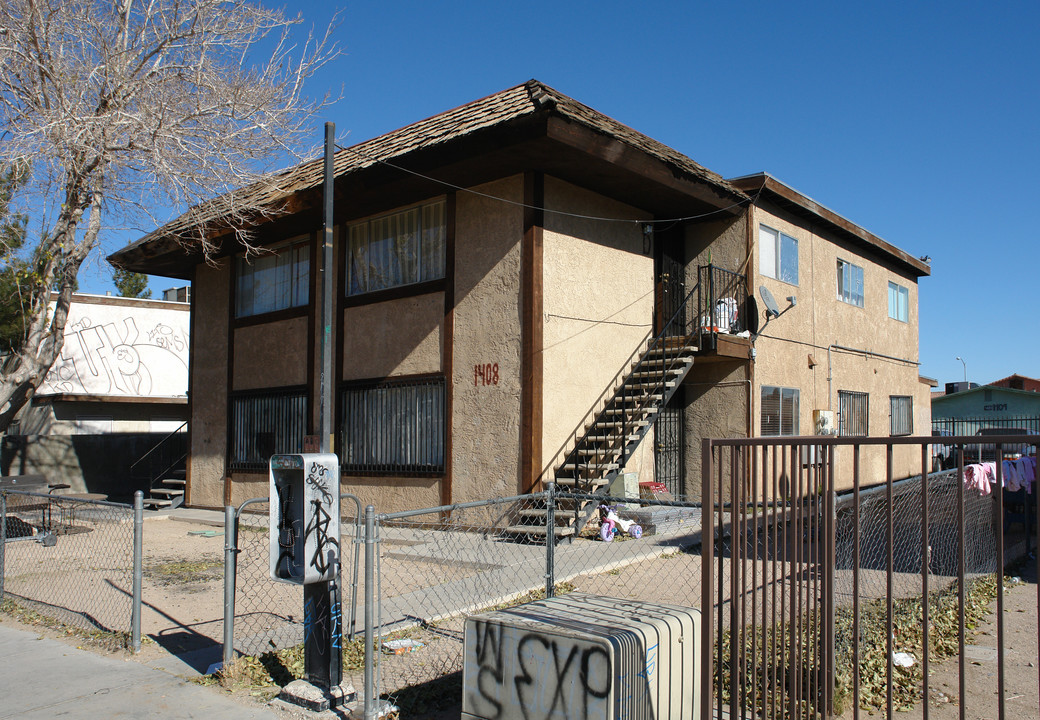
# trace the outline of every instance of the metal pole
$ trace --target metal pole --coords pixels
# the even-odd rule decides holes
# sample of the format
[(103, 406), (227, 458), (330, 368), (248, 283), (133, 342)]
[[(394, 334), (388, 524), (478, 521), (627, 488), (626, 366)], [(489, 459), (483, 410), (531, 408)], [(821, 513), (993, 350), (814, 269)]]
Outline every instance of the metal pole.
[(546, 484), (546, 504), (547, 508), (546, 523), (546, 579), (545, 594), (547, 599), (554, 597), (555, 530), (556, 483), (549, 480)]
[(0, 493), (0, 603), (4, 598), (5, 555), (6, 534), (7, 497), (6, 493)]
[(223, 636), (223, 668), (227, 669), (232, 663), (234, 654), (234, 635), (235, 597), (237, 566), (238, 523), (235, 508), (229, 504), (225, 509), (224, 605)]
[(133, 590), (131, 624), (132, 644), (133, 653), (139, 652), (141, 647), (141, 610), (143, 566), (143, 491), (139, 490), (134, 493), (134, 533), (133, 556)]
[(375, 533), (375, 507), (369, 504), (365, 511), (365, 572), (364, 591), (365, 595), (364, 614), (364, 640), (365, 644), (364, 685), (364, 720), (376, 720), (376, 691), (374, 687), (374, 611), (375, 594), (374, 589)]

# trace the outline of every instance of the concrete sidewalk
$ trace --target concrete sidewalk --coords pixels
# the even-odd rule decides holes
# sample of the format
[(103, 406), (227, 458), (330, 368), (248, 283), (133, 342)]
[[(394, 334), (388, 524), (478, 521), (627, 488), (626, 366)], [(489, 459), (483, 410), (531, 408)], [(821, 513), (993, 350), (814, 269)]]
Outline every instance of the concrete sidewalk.
[(0, 622), (0, 686), (2, 693), (0, 704), (0, 720), (62, 717), (71, 720), (94, 720), (98, 718), (121, 718), (174, 720), (217, 717), (223, 720), (278, 720), (279, 715), (267, 707), (248, 707), (213, 689), (192, 684), (166, 672), (145, 666), (132, 659), (102, 656), (16, 627), (13, 622)]

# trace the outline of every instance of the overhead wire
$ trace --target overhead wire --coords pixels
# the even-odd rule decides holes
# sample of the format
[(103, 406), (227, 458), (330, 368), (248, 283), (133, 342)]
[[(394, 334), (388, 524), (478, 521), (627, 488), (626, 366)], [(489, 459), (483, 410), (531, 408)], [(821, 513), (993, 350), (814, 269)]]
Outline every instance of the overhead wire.
[(699, 214), (673, 218), (653, 219), (632, 219), (596, 216), (551, 209), (501, 197), (462, 186), (424, 174), (366, 154), (355, 147), (344, 147), (335, 143), (337, 149), (352, 152), (367, 161), (384, 165), (388, 167), (452, 189), (526, 209), (530, 209), (561, 216), (601, 222), (613, 222), (629, 224), (652, 225), (670, 223), (669, 228), (681, 222), (701, 219), (725, 212), (747, 204), (754, 204), (762, 191), (762, 187), (751, 197), (746, 200), (740, 200), (725, 207)]

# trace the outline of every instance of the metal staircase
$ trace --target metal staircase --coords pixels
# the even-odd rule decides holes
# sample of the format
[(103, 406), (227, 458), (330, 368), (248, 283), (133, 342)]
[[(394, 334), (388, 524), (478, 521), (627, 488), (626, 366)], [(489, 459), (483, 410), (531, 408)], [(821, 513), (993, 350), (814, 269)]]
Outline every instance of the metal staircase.
[[(688, 295), (661, 332), (647, 341), (642, 352), (630, 366), (627, 375), (615, 377), (615, 382), (619, 381), (554, 471), (555, 480), (561, 491), (601, 496), (635, 452), (661, 410), (678, 389), (694, 363), (697, 336), (687, 333), (686, 309), (691, 297), (698, 291), (696, 287)], [(554, 532), (556, 539), (575, 536), (600, 503), (591, 499), (581, 501), (562, 499), (556, 503)], [(547, 508), (521, 508), (508, 532), (521, 536), (545, 538), (547, 531)]]
[(186, 464), (187, 454), (186, 437), (183, 431), (187, 425), (186, 421), (166, 436), (131, 465), (131, 477), (140, 477), (147, 481), (148, 491), (144, 500), (144, 505), (153, 509), (174, 508), (183, 505), (186, 486)]

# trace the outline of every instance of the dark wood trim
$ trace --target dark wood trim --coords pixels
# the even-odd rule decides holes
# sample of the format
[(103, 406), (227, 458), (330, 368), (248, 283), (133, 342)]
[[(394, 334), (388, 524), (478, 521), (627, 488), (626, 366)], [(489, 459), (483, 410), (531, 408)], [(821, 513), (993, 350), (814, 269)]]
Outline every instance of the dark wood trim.
[(235, 318), (233, 305), (234, 297), (234, 293), (232, 293), (231, 324), (232, 328), (235, 329), (263, 324), (272, 323), (294, 318), (305, 317), (311, 312), (307, 306), (303, 305), (245, 317), (241, 318)]
[[(228, 394), (229, 401), (235, 398), (269, 394), (275, 395), (293, 392), (302, 392), (306, 395), (309, 390), (307, 385), (295, 385), (271, 387), (250, 388), (233, 391)], [(308, 403), (311, 401), (308, 396)]]
[(454, 336), (456, 224), (456, 195), (453, 191), (447, 195), (445, 205), (446, 235), (445, 260), (443, 337), (442, 352), (442, 369), (445, 379), (445, 426), (444, 473), (441, 483), (441, 505), (452, 504), (453, 490), (452, 458), (453, 454), (453, 435), (452, 431), (454, 384)]
[(524, 231), (521, 250), (521, 448), (521, 492), (541, 490), (543, 410), (543, 281), (544, 174), (540, 172), (527, 172), (524, 176)]
[(340, 399), (340, 389), (343, 383), (345, 364), (345, 340), (347, 331), (345, 325), (345, 295), (347, 244), (348, 232), (346, 223), (338, 224), (338, 241), (334, 236), (333, 251), (337, 281), (332, 335), (335, 349), (334, 366), (333, 431), (333, 450), (338, 455), (341, 450), (338, 446), (341, 437), (339, 433), (342, 428), (344, 420)]
[(192, 486), (193, 448), (192, 441), (193, 437), (194, 419), (193, 413), (194, 409), (193, 397), (196, 345), (190, 342), (190, 338), (196, 337), (195, 329), (196, 325), (196, 313), (195, 292), (197, 272), (197, 266), (193, 266), (191, 270), (191, 278), (189, 282), (188, 304), (190, 309), (189, 316), (189, 347), (188, 370), (187, 399), (187, 410), (188, 424), (186, 430), (186, 443), (187, 451), (185, 471), (185, 490), (184, 503), (191, 507)]
[(228, 264), (227, 340), (227, 377), (224, 396), (225, 410), (225, 419), (224, 472), (225, 477), (230, 477), (230, 453), (232, 432), (231, 419), (231, 395), (234, 389), (234, 351), (236, 326), (235, 325), (235, 303), (237, 280), (237, 263), (232, 259)]
[(726, 194), (716, 185), (711, 184), (707, 178), (700, 178), (692, 174), (678, 175), (675, 167), (615, 138), (563, 118), (554, 116), (549, 118), (547, 126), (547, 137), (575, 149), (589, 156), (640, 176), (647, 182), (652, 182), (701, 201), (733, 216), (743, 211), (740, 197), (735, 194)]
[(367, 378), (347, 380), (341, 381), (338, 386), (339, 390), (355, 387), (375, 387), (385, 383), (393, 383), (415, 381), (420, 381), (432, 379), (444, 378), (447, 384), (447, 378), (443, 372), (435, 372), (433, 373), (420, 373), (401, 375), (393, 375), (375, 378)]
[(424, 282), (405, 285), (353, 296), (344, 296), (344, 307), (354, 307), (444, 291), (446, 283), (445, 279), (438, 279)]
[(315, 434), (315, 422), (312, 410), (320, 405), (319, 390), (316, 386), (317, 376), (315, 369), (315, 364), (317, 356), (318, 308), (322, 300), (316, 296), (317, 291), (318, 243), (319, 232), (311, 233), (310, 256), (310, 264), (307, 312), (307, 364), (306, 383), (309, 389), (309, 406), (312, 411), (308, 413), (307, 426), (307, 434)]
[(751, 195), (761, 192), (767, 198), (775, 202), (779, 200), (778, 206), (825, 222), (829, 227), (838, 231), (844, 236), (867, 246), (901, 264), (917, 277), (931, 275), (931, 266), (900, 249), (799, 192), (793, 188), (765, 173), (730, 180), (732, 184)]

